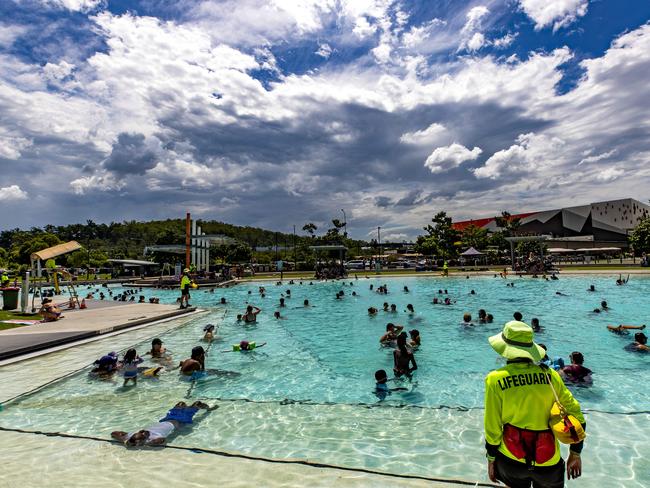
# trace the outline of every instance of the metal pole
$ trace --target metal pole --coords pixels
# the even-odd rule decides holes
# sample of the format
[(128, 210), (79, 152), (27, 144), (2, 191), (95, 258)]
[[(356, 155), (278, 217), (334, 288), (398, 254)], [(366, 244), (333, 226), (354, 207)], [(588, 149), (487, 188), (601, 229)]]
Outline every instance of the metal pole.
[[(193, 237), (191, 239), (191, 262), (195, 267), (196, 265), (196, 239)], [(196, 236), (196, 230), (197, 228), (196, 221), (192, 221), (191, 236)]]
[(28, 270), (25, 274), (25, 277), (22, 283), (21, 298), (21, 310), (22, 314), (27, 313), (27, 309), (29, 301), (29, 289), (30, 273)]
[(382, 252), (380, 234), (380, 226), (378, 226), (377, 229), (378, 240), (379, 254), (379, 259), (378, 270), (381, 271), (381, 264)]
[(185, 243), (186, 247), (185, 254), (185, 267), (189, 269), (191, 262), (190, 250), (191, 244), (190, 238), (191, 234), (191, 216), (189, 212), (186, 215), (186, 239)]
[(296, 246), (296, 227), (297, 226), (293, 225), (293, 244), (294, 264), (294, 271), (298, 270), (297, 269), (297, 265)]

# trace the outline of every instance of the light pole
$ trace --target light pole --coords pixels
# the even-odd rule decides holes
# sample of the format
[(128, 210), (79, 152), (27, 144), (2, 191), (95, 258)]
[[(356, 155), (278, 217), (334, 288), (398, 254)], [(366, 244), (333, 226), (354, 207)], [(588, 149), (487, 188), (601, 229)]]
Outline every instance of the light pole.
[(348, 238), (347, 237), (347, 221), (346, 214), (344, 209), (341, 209), (342, 212), (344, 217), (344, 226), (345, 230), (344, 233), (344, 237)]
[(381, 264), (382, 252), (380, 236), (380, 226), (378, 226), (377, 229), (377, 239), (379, 250), (379, 257), (377, 269), (379, 273), (381, 270)]

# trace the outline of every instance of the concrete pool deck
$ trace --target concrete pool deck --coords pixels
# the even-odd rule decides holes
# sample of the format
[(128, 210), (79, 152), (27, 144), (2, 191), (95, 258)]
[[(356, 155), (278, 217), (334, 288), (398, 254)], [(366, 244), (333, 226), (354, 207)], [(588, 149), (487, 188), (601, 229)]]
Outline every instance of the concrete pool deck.
[(89, 309), (64, 311), (64, 318), (55, 322), (39, 323), (0, 331), (0, 361), (39, 351), (50, 349), (54, 347), (149, 323), (182, 315), (195, 311), (195, 308), (179, 309), (177, 305), (142, 303), (115, 303), (106, 301), (89, 300)]

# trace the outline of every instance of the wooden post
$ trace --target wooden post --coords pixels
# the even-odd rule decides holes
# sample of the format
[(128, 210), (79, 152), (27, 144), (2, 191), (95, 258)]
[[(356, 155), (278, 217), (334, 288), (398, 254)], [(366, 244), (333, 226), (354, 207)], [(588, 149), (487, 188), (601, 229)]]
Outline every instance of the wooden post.
[(189, 212), (186, 215), (186, 238), (185, 242), (186, 246), (185, 257), (185, 268), (189, 268), (191, 263), (190, 260), (190, 256), (191, 234), (191, 216)]

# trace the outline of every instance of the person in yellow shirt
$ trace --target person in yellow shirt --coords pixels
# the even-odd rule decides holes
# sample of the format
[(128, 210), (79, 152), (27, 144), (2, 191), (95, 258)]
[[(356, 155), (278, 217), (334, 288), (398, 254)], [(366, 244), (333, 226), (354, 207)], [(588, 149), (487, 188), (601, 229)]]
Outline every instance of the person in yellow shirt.
[[(485, 380), (485, 405), (484, 424), (488, 465), (488, 476), (492, 482), (500, 481), (513, 488), (564, 488), (564, 464), (558, 442), (549, 426), (550, 414), (555, 398), (550, 381), (567, 413), (574, 416), (585, 428), (585, 420), (580, 410), (580, 406), (555, 370), (538, 365), (545, 353), (543, 348), (533, 342), (534, 332), (528, 325), (520, 321), (514, 320), (506, 323), (502, 332), (489, 338), (489, 343), (496, 352), (508, 360), (505, 366), (489, 373)], [(580, 455), (583, 445), (581, 441), (570, 446), (570, 454), (566, 464), (567, 479), (581, 477), (582, 466)]]
[(189, 276), (189, 269), (185, 268), (180, 282), (181, 296), (180, 308), (183, 309), (189, 307), (190, 292), (190, 288), (192, 284), (192, 281)]

